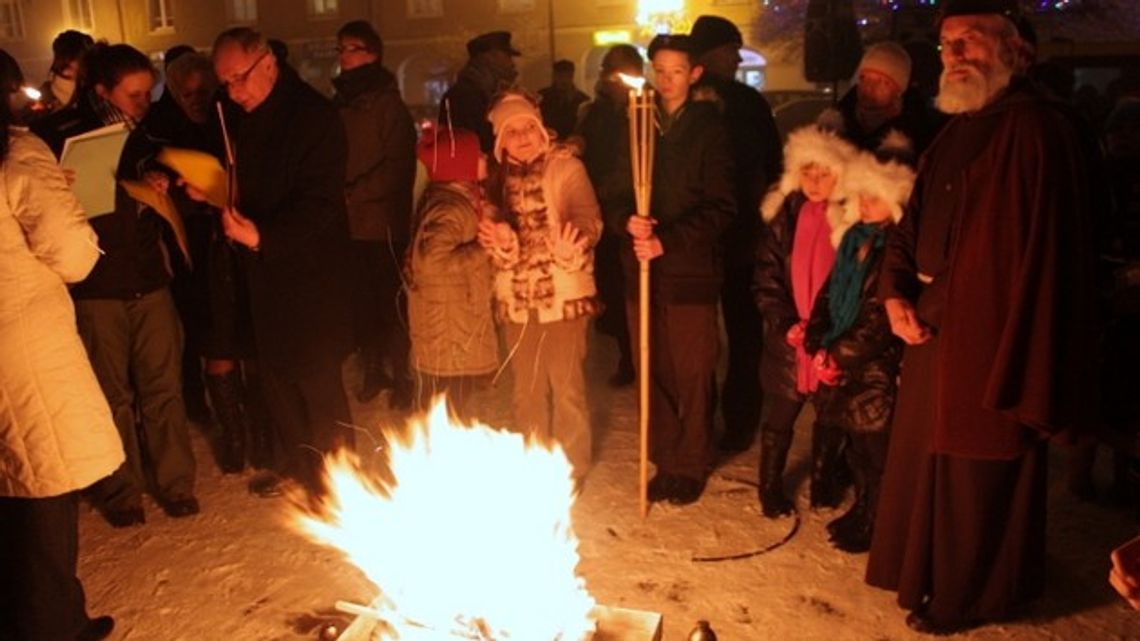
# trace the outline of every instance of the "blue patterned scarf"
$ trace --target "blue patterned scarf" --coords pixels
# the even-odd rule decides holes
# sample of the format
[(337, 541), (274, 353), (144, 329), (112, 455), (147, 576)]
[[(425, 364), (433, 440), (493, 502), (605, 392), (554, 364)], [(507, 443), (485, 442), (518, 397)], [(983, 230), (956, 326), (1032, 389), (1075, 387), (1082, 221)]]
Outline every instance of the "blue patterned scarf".
[[(857, 223), (844, 234), (830, 278), (828, 293), (829, 305), (830, 327), (822, 339), (822, 345), (827, 348), (853, 325), (858, 315), (863, 287), (868, 267), (872, 263), (873, 255), (885, 245), (886, 225), (879, 223), (873, 224)], [(865, 255), (859, 256), (865, 246), (869, 248)]]

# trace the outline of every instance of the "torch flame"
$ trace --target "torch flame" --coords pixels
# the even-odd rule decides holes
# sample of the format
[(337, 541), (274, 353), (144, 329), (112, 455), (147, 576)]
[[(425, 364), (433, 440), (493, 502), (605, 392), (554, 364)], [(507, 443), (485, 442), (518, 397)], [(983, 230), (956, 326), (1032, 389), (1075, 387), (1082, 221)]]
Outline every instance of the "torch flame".
[(639, 93), (641, 92), (646, 82), (646, 78), (641, 76), (634, 76), (619, 72), (618, 75), (623, 83), (627, 86), (635, 90)]
[(42, 94), (38, 89), (28, 86), (24, 86), (21, 90), (25, 95), (27, 97), (33, 101), (38, 101), (42, 98)]
[(415, 639), (428, 630), (479, 639), (516, 639), (530, 641), (581, 641), (594, 631), (589, 613), (596, 603), (575, 571), (579, 559), (570, 514), (574, 490), (570, 465), (560, 448), (548, 449), (524, 440), (523, 436), (478, 425), (467, 427), (452, 424), (440, 398), (426, 417), (414, 420), (405, 434), (387, 433), (393, 483), (365, 479), (351, 459), (339, 454), (326, 461), (330, 491), (321, 514), (298, 513), (298, 528), (318, 541), (341, 550), (384, 592), (372, 605), (383, 613), (399, 639)]

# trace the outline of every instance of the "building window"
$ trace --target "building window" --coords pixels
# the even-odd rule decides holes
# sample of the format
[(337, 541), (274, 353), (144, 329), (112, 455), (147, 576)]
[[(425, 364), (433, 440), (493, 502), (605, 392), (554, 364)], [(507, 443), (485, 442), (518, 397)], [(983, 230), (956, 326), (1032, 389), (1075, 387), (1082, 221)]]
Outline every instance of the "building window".
[(336, 17), (339, 12), (338, 0), (308, 0), (308, 12), (310, 17), (317, 18), (327, 18)]
[(64, 0), (64, 10), (67, 21), (73, 28), (89, 33), (94, 31), (94, 14), (92, 4), (92, 0)]
[(228, 0), (227, 5), (227, 18), (230, 23), (255, 23), (258, 18), (258, 11), (257, 0)]
[(149, 0), (148, 4), (149, 14), (150, 31), (174, 30), (174, 24), (173, 0)]
[(517, 13), (531, 11), (535, 8), (535, 0), (498, 0), (499, 11), (503, 13)]
[(420, 18), (443, 17), (443, 11), (442, 0), (408, 0), (407, 9), (409, 18)]
[(23, 40), (25, 33), (22, 10), (19, 0), (0, 0), (0, 40)]

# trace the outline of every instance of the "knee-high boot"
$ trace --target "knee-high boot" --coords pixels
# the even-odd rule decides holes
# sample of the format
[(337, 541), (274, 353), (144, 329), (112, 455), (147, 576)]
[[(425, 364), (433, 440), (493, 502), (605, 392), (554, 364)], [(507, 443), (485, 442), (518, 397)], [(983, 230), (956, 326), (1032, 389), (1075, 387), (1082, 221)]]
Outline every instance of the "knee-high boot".
[(759, 473), (759, 499), (763, 515), (768, 518), (776, 518), (790, 514), (794, 511), (794, 503), (785, 495), (782, 478), (793, 435), (793, 430), (780, 431), (772, 430), (769, 424), (765, 424), (761, 431), (761, 443)]
[(837, 549), (851, 553), (861, 553), (870, 550), (873, 527), (879, 494), (881, 477), (885, 460), (887, 437), (885, 433), (853, 433), (847, 457), (855, 482), (856, 500), (847, 512), (827, 525), (831, 540)]
[(245, 361), (245, 405), (249, 432), (248, 459), (251, 466), (260, 470), (273, 469), (277, 458), (277, 449), (274, 430), (265, 403), (256, 365), (251, 361)]
[(246, 436), (248, 431), (248, 423), (244, 403), (244, 388), (240, 369), (236, 368), (223, 374), (207, 374), (205, 378), (206, 386), (217, 422), (220, 428), (220, 434), (217, 444), (217, 458), (219, 466), (224, 473), (239, 473), (244, 469)]
[(849, 482), (849, 474), (844, 459), (844, 452), (847, 439), (847, 433), (840, 428), (815, 422), (812, 431), (812, 457), (810, 502), (812, 509), (827, 508), (834, 508), (843, 502), (844, 493)]

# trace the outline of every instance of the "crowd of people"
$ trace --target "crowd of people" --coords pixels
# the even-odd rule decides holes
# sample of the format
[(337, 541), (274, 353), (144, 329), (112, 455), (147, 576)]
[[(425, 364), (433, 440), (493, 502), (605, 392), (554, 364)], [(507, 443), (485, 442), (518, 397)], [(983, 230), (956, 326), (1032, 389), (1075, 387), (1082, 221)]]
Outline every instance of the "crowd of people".
[[(95, 641), (111, 634), (111, 617), (89, 618), (76, 572), (78, 500), (82, 495), (116, 528), (145, 524), (144, 492), (172, 519), (199, 513), (189, 421), (213, 422), (217, 464), (226, 474), (256, 468), (249, 491), (274, 498), (292, 485), (320, 497), (322, 454), (355, 444), (341, 365), (354, 352), (363, 372), (357, 399), (421, 410), (441, 392), (458, 417), (478, 417), (478, 390), (510, 367), (515, 429), (562, 446), (579, 487), (588, 477), (595, 447), (584, 367), (591, 324), (618, 344), (614, 387), (634, 382), (639, 329), (638, 269), (649, 264), (650, 421), (651, 501), (684, 506), (698, 501), (716, 461), (760, 443), (758, 507), (771, 520), (796, 511), (783, 479), (795, 424), (806, 403), (812, 403), (810, 508), (838, 508), (853, 484), (855, 500), (826, 527), (837, 550), (869, 554), (866, 581), (897, 593), (913, 630), (941, 635), (1004, 619), (1043, 588), (1046, 445), (1091, 430), (1099, 327), (1100, 147), (1079, 115), (1028, 76), (1035, 56), (1027, 24), (1012, 0), (952, 0), (939, 17), (943, 70), (937, 97), (920, 95), (906, 49), (890, 41), (867, 47), (846, 97), (782, 143), (765, 97), (735, 78), (743, 37), (734, 23), (702, 15), (688, 34), (658, 35), (646, 51), (620, 44), (606, 53), (593, 101), (573, 86), (573, 64), (554, 63), (554, 84), (538, 96), (518, 87), (510, 32), (489, 32), (467, 42), (469, 60), (441, 102), (439, 119), (417, 131), (373, 26), (349, 21), (336, 33), (340, 72), (331, 101), (304, 82), (275, 44), (248, 26), (222, 32), (207, 55), (185, 45), (166, 52), (163, 97), (150, 102), (158, 74), (145, 53), (73, 32), (60, 34), (41, 102), (21, 104), (22, 73), (4, 53), (3, 180), (0, 345), (6, 364), (0, 371), (0, 567), (10, 579), (0, 591), (0, 638)], [(112, 211), (84, 213), (56, 161), (68, 139), (117, 122), (128, 126)], [(631, 172), (626, 88), (619, 75), (644, 76), (648, 62), (657, 96), (657, 136), (649, 211), (638, 211)], [(221, 198), (167, 161), (170, 150), (193, 150), (216, 158), (227, 179)], [(1113, 585), (1136, 600), (1138, 544), (1114, 555)], [(172, 199), (179, 225), (131, 195), (131, 181)], [(718, 381), (722, 318), (729, 366)]]

